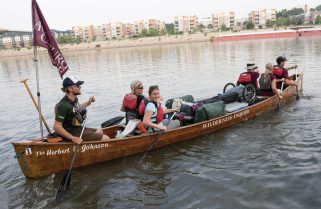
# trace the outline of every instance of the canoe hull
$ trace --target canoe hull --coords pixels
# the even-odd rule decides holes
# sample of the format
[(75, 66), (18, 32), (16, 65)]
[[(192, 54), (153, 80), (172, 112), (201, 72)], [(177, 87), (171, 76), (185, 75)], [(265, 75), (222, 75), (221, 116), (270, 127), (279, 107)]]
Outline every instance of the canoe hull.
[[(76, 149), (76, 144), (64, 142), (56, 143), (50, 143), (42, 142), (39, 138), (32, 141), (21, 141), (13, 143), (19, 164), (24, 175), (28, 178), (39, 178), (63, 171), (68, 169), (73, 154)], [(125, 156), (132, 155), (146, 151), (158, 135), (157, 132), (153, 134), (144, 134), (131, 137), (127, 137), (123, 139), (113, 139), (106, 141), (84, 142), (79, 146), (78, 152), (73, 167), (75, 168), (115, 159)], [(264, 112), (274, 106), (276, 107), (279, 101), (276, 95), (261, 102), (244, 109), (213, 119), (162, 133), (159, 137), (158, 142), (154, 148), (157, 148), (178, 142), (194, 138), (227, 127), (256, 116)], [(283, 101), (296, 94), (296, 87), (290, 87), (283, 91)], [(114, 138), (120, 126), (114, 126), (103, 129), (104, 133)], [(303, 76), (301, 74), (297, 82), (302, 83)]]

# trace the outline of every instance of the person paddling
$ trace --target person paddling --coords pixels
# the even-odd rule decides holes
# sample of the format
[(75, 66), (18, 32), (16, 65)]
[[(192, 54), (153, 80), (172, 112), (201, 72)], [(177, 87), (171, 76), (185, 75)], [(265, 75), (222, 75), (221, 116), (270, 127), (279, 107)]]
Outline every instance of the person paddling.
[[(297, 86), (297, 83), (288, 76), (288, 72), (289, 70), (297, 68), (297, 65), (294, 65), (290, 67), (284, 67), (287, 60), (287, 58), (283, 56), (279, 56), (276, 60), (277, 63), (278, 64), (273, 67), (273, 73), (277, 79), (281, 79), (284, 78), (284, 84), (287, 84), (285, 85), (284, 86), (285, 89), (287, 85), (290, 85)], [(280, 89), (281, 87), (281, 83), (278, 83), (277, 88)]]
[(110, 138), (106, 135), (104, 135), (102, 130), (100, 129), (89, 128), (85, 127), (82, 138), (79, 137), (81, 133), (82, 129), (82, 124), (85, 119), (86, 115), (86, 107), (90, 105), (92, 101), (95, 102), (95, 97), (91, 96), (87, 102), (80, 104), (79, 103), (77, 96), (81, 94), (81, 85), (85, 82), (76, 79), (70, 75), (63, 80), (63, 84), (62, 91), (66, 94), (55, 107), (55, 120), (53, 128), (59, 136), (63, 138), (64, 141), (71, 141), (75, 143), (79, 144), (83, 141), (91, 141), (106, 140)]
[[(177, 109), (166, 109), (164, 110), (161, 106), (160, 101), (162, 98), (160, 95), (159, 87), (156, 85), (149, 87), (149, 100), (144, 110), (144, 115), (143, 122), (148, 128), (148, 132), (164, 131), (174, 129), (180, 127), (180, 121), (178, 120), (174, 120), (164, 119), (164, 114), (176, 112), (179, 110)], [(167, 124), (168, 122), (168, 126), (164, 125), (165, 124)]]

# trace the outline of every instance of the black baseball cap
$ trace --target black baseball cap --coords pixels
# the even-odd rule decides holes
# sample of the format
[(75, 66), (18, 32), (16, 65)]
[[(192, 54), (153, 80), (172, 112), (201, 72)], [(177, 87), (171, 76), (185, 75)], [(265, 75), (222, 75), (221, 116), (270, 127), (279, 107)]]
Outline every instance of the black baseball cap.
[(77, 79), (71, 76), (70, 77), (66, 77), (63, 81), (63, 84), (62, 84), (64, 88), (66, 88), (70, 86), (77, 85), (81, 85), (85, 82), (83, 81), (77, 80)]
[(281, 56), (277, 57), (276, 61), (278, 64), (282, 62), (287, 61), (287, 58), (284, 56)]

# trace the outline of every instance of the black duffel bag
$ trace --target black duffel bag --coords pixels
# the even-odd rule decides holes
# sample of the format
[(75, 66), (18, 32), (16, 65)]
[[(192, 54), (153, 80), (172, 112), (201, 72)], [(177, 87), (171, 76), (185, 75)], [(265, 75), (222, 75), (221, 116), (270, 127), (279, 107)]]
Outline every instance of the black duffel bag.
[(236, 102), (240, 101), (239, 100), (239, 96), (238, 92), (231, 92), (229, 93), (224, 93), (219, 95), (219, 96), (224, 103), (226, 104)]

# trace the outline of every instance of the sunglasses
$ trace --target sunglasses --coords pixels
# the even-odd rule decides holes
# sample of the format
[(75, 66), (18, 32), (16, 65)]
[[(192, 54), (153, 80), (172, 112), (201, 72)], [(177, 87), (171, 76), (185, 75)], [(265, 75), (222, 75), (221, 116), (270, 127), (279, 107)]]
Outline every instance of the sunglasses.
[(138, 89), (143, 89), (145, 87), (142, 86), (140, 87), (136, 88)]

